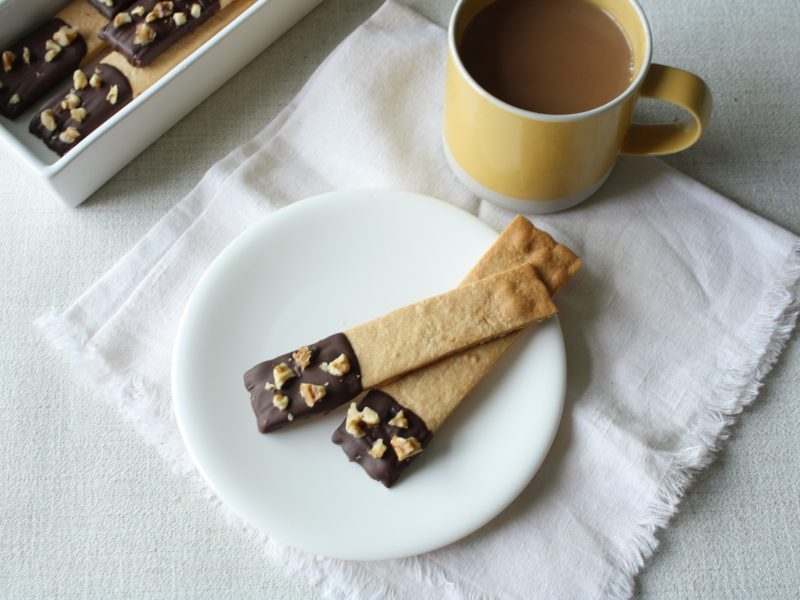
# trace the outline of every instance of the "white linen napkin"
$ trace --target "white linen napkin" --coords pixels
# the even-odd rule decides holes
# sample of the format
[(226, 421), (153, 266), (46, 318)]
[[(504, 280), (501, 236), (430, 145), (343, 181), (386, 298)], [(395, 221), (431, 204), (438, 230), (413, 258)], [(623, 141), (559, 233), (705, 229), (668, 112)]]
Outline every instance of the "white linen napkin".
[[(655, 532), (666, 525), (697, 470), (707, 465), (734, 418), (754, 397), (792, 330), (798, 311), (800, 240), (653, 159), (623, 159), (597, 197), (568, 212), (535, 219), (536, 223), (580, 254), (584, 269), (557, 297), (568, 355), (569, 381), (564, 419), (545, 464), (521, 496), (499, 517), (466, 539), (434, 552), (402, 560), (367, 563), (330, 560), (283, 547), (229, 515), (293, 572), (302, 573), (334, 597), (437, 598), (624, 598), (632, 595), (634, 577), (657, 544)], [(181, 473), (203, 484), (184, 448), (173, 417), (170, 394), (170, 361), (173, 339), (184, 306), (196, 282), (222, 248), (257, 219), (292, 201), (327, 191), (359, 187), (398, 188), (436, 196), (474, 213), (499, 230), (514, 216), (472, 196), (450, 173), (441, 148), (440, 123), (446, 43), (445, 31), (391, 0), (341, 44), (316, 72), (295, 100), (259, 135), (224, 159), (113, 268), (64, 313), (47, 315), (39, 321), (47, 336), (89, 376)]]

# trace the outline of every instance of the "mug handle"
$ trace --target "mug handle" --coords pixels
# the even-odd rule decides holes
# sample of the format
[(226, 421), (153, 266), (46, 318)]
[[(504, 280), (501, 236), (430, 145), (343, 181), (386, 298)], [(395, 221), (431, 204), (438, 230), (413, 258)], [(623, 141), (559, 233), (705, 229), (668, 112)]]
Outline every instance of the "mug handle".
[(688, 148), (699, 140), (708, 123), (712, 107), (712, 99), (710, 90), (706, 83), (696, 75), (678, 68), (652, 63), (639, 91), (639, 96), (665, 101), (683, 108), (690, 113), (690, 117), (674, 123), (656, 124), (634, 124), (630, 126), (622, 145), (621, 153), (629, 155), (646, 155), (655, 156), (675, 153)]

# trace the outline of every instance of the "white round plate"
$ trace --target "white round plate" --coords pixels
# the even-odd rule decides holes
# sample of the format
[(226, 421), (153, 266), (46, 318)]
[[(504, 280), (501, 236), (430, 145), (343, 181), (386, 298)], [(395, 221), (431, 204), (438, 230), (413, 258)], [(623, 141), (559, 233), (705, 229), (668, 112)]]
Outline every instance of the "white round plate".
[(190, 297), (175, 343), (172, 379), (175, 408), (182, 435), (198, 469), (228, 507), (277, 541), (324, 556), (360, 560), (399, 558), (433, 550), (466, 536), (500, 513), (527, 485), (547, 453), (560, 420), (566, 384), (565, 352), (560, 327), (556, 318), (528, 329), (441, 429), (391, 490), (373, 480), (329, 439), (343, 418), (344, 408), (264, 436), (259, 432), (241, 376), (252, 365), (399, 307), (454, 288), (498, 235), (475, 217), (441, 201), (407, 192), (363, 190), (331, 193), (297, 202), (268, 216), (238, 237), (212, 264)]

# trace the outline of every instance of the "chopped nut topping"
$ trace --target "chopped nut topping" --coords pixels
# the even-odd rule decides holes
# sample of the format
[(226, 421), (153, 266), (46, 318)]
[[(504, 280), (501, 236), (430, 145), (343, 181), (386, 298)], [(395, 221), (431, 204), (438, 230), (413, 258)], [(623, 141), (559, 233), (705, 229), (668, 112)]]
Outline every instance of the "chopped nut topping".
[(114, 105), (117, 103), (118, 99), (119, 92), (118, 85), (113, 85), (110, 89), (106, 97), (106, 99), (110, 104)]
[(88, 84), (87, 78), (85, 74), (82, 70), (78, 69), (73, 74), (73, 84), (76, 90), (80, 90), (85, 88)]
[(71, 109), (70, 114), (71, 118), (77, 122), (82, 122), (86, 117), (88, 113), (84, 107), (78, 107), (80, 108)]
[(301, 370), (302, 372), (309, 365), (312, 357), (312, 353), (311, 349), (307, 346), (303, 346), (293, 353), (292, 357)]
[(421, 452), (422, 451), (422, 447), (419, 441), (414, 437), (405, 438), (396, 435), (391, 438), (390, 442), (396, 454), (399, 461), (403, 461)]
[(182, 12), (178, 12), (173, 15), (173, 20), (176, 26), (180, 27), (186, 24), (187, 20), (185, 13)]
[(62, 50), (61, 46), (52, 40), (47, 40), (45, 44), (46, 52), (44, 58), (46, 62), (52, 62), (58, 55)]
[(30, 64), (31, 56), (30, 50), (28, 47), (24, 47), (23, 50), (22, 57), (24, 62), (29, 65)]
[(306, 383), (302, 383), (300, 386), (300, 393), (305, 403), (308, 407), (312, 407), (317, 403), (325, 396), (327, 391), (325, 387), (326, 386)]
[(13, 95), (12, 95), (8, 102), (9, 105), (15, 105), (20, 103), (21, 102), (21, 98), (19, 94), (15, 94)]
[(80, 97), (76, 94), (71, 92), (65, 96), (65, 102), (68, 108), (71, 109), (81, 106), (82, 102)]
[(341, 377), (350, 371), (350, 364), (349, 360), (345, 354), (340, 354), (338, 357), (329, 363), (322, 363), (319, 367), (323, 370), (334, 376)]
[(114, 0), (100, 0), (101, 3), (106, 6), (110, 8), (114, 6)]
[(130, 11), (131, 15), (138, 17), (140, 17), (144, 15), (146, 10), (143, 5), (139, 5), (134, 8)]
[(272, 383), (268, 381), (265, 384), (265, 389), (269, 391), (273, 391), (277, 390), (276, 386)]
[(65, 25), (53, 34), (52, 39), (58, 44), (63, 47), (69, 46), (78, 36), (77, 30)]
[(150, 13), (147, 14), (145, 21), (147, 23), (153, 22), (160, 19), (166, 18), (172, 15), (174, 8), (173, 2), (169, 1), (164, 1), (160, 2), (157, 2), (153, 7)]
[(201, 16), (202, 12), (202, 7), (197, 3), (193, 3), (190, 10), (190, 13), (193, 18), (198, 18)]
[(103, 82), (101, 77), (98, 75), (100, 74), (94, 73), (89, 80), (89, 85), (93, 88), (97, 88), (101, 87)]
[(80, 136), (79, 132), (76, 128), (72, 127), (67, 127), (59, 136), (60, 141), (66, 144), (71, 144), (75, 142)]
[(68, 110), (79, 107), (81, 105), (81, 101), (80, 97), (73, 93), (68, 93), (65, 97), (61, 104), (61, 108), (64, 110)]
[(41, 125), (51, 132), (56, 130), (57, 124), (54, 112), (50, 109), (46, 109), (41, 113), (40, 117), (40, 121)]
[(133, 45), (147, 45), (153, 42), (156, 37), (156, 31), (145, 23), (139, 23), (136, 28)]
[(2, 63), (4, 72), (8, 72), (11, 70), (16, 59), (16, 55), (11, 51), (7, 50), (2, 53)]
[(345, 354), (340, 354), (340, 356), (333, 360), (329, 365), (331, 367), (336, 369), (341, 372), (342, 375), (347, 374), (350, 370), (351, 366), (350, 362), (348, 358)]
[(115, 28), (119, 28), (132, 23), (132, 18), (130, 14), (126, 12), (120, 12), (113, 19), (112, 23)]
[(275, 407), (282, 411), (287, 409), (289, 403), (289, 399), (287, 396), (280, 394), (276, 394), (273, 398), (272, 402)]
[(286, 363), (280, 363), (273, 368), (274, 384), (276, 389), (280, 390), (285, 382), (296, 376), (294, 372), (290, 369)]
[(366, 433), (360, 428), (361, 414), (357, 407), (356, 403), (352, 402), (349, 407), (346, 415), (345, 428), (347, 433), (357, 438), (363, 437)]
[(290, 423), (291, 422), (294, 420), (294, 415), (290, 413), (287, 415), (287, 419)]
[(361, 412), (361, 421), (367, 425), (372, 426), (376, 425), (380, 423), (380, 418), (377, 412), (369, 407), (364, 407)]
[(405, 416), (403, 410), (400, 410), (389, 422), (388, 420), (388, 425), (399, 428), (408, 428), (408, 421)]
[(355, 437), (359, 438), (364, 436), (365, 434), (360, 425), (363, 424), (370, 426), (378, 425), (380, 422), (380, 417), (377, 412), (369, 407), (364, 407), (360, 412), (357, 408), (356, 403), (351, 403), (346, 416), (346, 431)]
[(373, 444), (369, 452), (372, 457), (378, 459), (382, 458), (386, 451), (387, 447), (384, 442), (382, 438), (378, 438)]

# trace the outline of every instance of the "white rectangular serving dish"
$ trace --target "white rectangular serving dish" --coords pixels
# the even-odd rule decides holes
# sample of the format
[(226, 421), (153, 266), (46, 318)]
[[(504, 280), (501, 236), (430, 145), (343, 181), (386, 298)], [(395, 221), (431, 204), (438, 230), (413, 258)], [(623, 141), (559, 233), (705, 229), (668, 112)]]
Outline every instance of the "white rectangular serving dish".
[[(28, 124), (33, 117), (58, 90), (57, 88), (13, 122), (0, 116), (0, 143), (30, 169), (52, 194), (69, 206), (80, 204), (116, 173), (304, 16), (323, 0), (257, 0), (253, 5), (174, 69), (83, 140), (79, 145), (62, 157), (49, 150), (42, 141), (28, 132)], [(12, 42), (22, 33), (56, 13), (67, 2), (60, 0), (0, 0), (0, 48)]]

